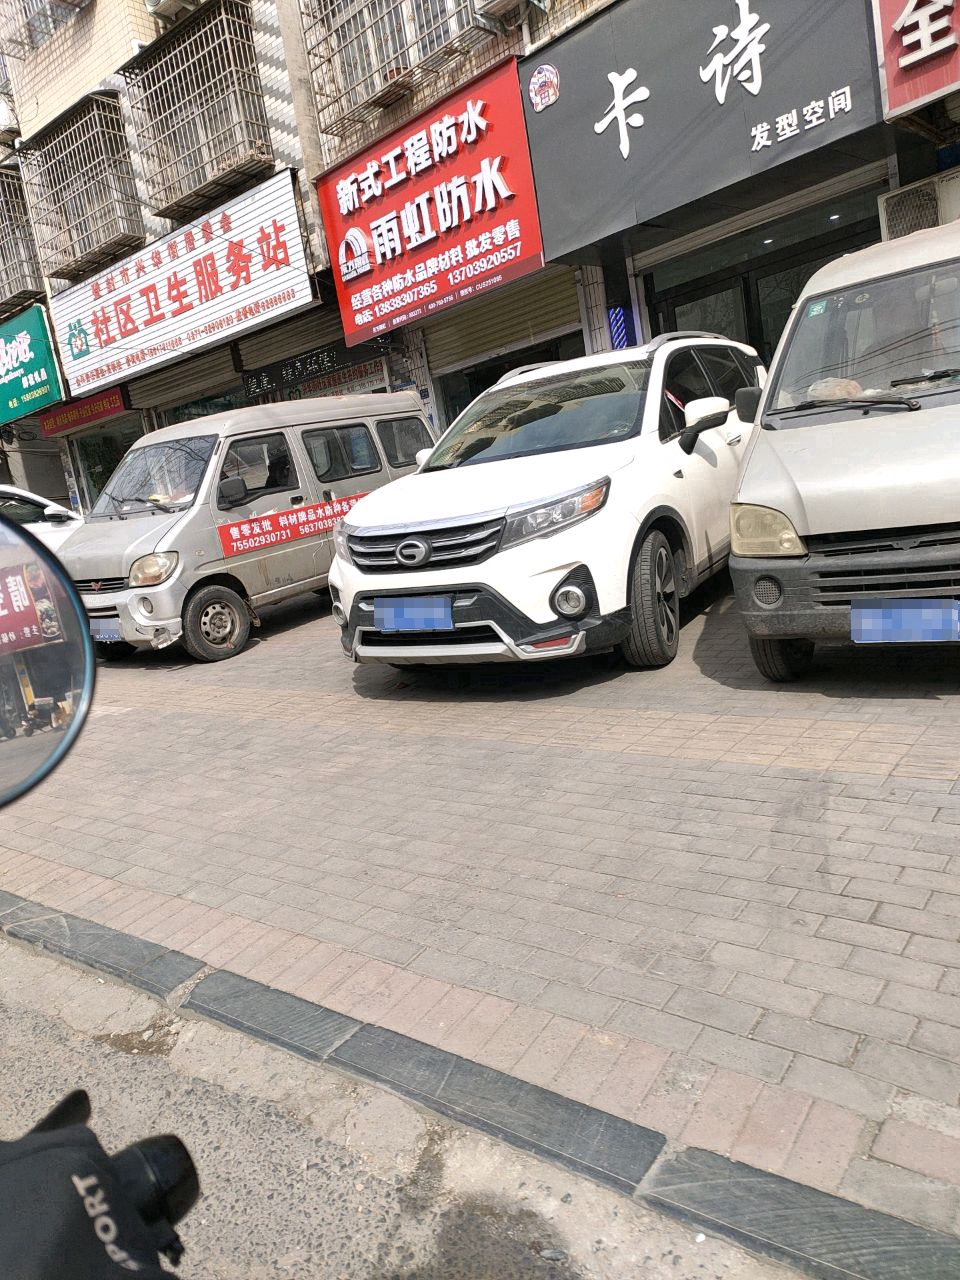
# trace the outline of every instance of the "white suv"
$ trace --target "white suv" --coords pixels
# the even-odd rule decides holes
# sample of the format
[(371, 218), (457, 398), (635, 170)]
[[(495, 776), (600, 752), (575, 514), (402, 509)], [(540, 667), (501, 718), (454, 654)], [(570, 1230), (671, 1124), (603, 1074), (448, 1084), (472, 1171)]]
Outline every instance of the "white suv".
[(345, 652), (353, 661), (407, 665), (534, 660), (620, 647), (631, 666), (662, 667), (675, 657), (679, 637), (679, 600), (726, 561), (729, 548), (729, 507), (742, 454), (752, 429), (731, 407), (739, 390), (761, 384), (764, 372), (754, 349), (710, 334), (676, 333), (659, 336), (642, 347), (514, 371), (470, 404), (431, 451), (418, 455), (419, 470), (364, 497), (335, 531), (337, 552), (329, 579)]

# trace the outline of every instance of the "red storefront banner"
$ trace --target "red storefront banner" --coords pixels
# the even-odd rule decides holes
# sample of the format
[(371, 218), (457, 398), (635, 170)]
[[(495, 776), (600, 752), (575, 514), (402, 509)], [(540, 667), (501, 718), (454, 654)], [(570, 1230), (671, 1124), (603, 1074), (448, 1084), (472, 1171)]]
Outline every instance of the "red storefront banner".
[(516, 64), (511, 61), (483, 76), (357, 156), (318, 178), (317, 187), (327, 240), (330, 247), (346, 342), (351, 345), (429, 316), (443, 308), (541, 268), (543, 264), (541, 233)]
[(220, 525), (218, 531), (224, 555), (228, 557), (271, 548), (289, 542), (328, 533), (367, 492), (362, 492), (320, 504), (298, 507)]
[(41, 435), (48, 437), (110, 418), (126, 412), (128, 408), (125, 387), (119, 386), (93, 396), (67, 404), (43, 414), (40, 419)]
[(914, 110), (960, 88), (960, 13), (955, 9), (953, 0), (873, 0), (884, 115), (890, 119)]
[(27, 563), (5, 568), (0, 573), (0, 655), (14, 654), (25, 649), (63, 640), (61, 621), (43, 571), (37, 563)]

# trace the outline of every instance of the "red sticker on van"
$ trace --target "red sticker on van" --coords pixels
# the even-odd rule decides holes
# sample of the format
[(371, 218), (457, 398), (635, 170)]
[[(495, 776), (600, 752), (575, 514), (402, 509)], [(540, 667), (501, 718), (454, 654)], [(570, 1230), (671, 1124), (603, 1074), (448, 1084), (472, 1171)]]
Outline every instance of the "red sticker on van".
[(220, 525), (218, 531), (224, 556), (230, 557), (269, 548), (288, 542), (328, 533), (366, 493), (362, 492), (312, 506), (301, 506)]

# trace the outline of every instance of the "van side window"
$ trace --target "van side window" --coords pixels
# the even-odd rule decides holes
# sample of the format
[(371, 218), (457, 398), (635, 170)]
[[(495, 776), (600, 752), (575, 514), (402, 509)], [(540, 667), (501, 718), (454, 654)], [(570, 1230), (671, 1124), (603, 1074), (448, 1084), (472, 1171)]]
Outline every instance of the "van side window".
[(295, 464), (291, 457), (283, 434), (278, 432), (259, 436), (248, 437), (231, 442), (225, 454), (219, 480), (240, 477), (245, 480), (248, 492), (246, 501), (251, 502), (268, 494), (288, 491), (300, 485)]
[(705, 347), (700, 349), (700, 357), (717, 388), (717, 394), (733, 404), (738, 389), (755, 383), (748, 380), (732, 349), (719, 347), (713, 348)]
[(373, 473), (382, 470), (381, 461), (368, 427), (362, 423), (340, 427), (322, 428), (304, 432), (303, 441), (318, 480), (322, 483), (328, 484), (356, 475)]
[(380, 443), (390, 465), (396, 469), (415, 464), (415, 455), (420, 449), (432, 447), (433, 442), (423, 422), (416, 418), (399, 418), (387, 420), (380, 420), (375, 424)]

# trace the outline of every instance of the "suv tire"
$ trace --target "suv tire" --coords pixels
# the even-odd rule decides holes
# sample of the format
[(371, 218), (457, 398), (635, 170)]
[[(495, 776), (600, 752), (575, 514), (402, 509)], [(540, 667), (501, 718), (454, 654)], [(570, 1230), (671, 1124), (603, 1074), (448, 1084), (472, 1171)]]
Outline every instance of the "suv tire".
[(815, 647), (813, 641), (798, 639), (762, 639), (750, 638), (750, 648), (756, 667), (765, 678), (775, 683), (784, 683), (799, 680), (808, 674), (812, 667)]
[(670, 664), (676, 655), (679, 641), (679, 583), (674, 553), (665, 535), (656, 529), (645, 535), (635, 562), (630, 591), (631, 626), (627, 637), (621, 644), (621, 653), (631, 666), (639, 668), (657, 668)]
[(250, 619), (246, 602), (232, 589), (215, 583), (198, 589), (188, 600), (183, 615), (182, 643), (188, 654), (198, 661), (209, 662), (221, 661), (235, 655), (245, 646), (250, 634)]

